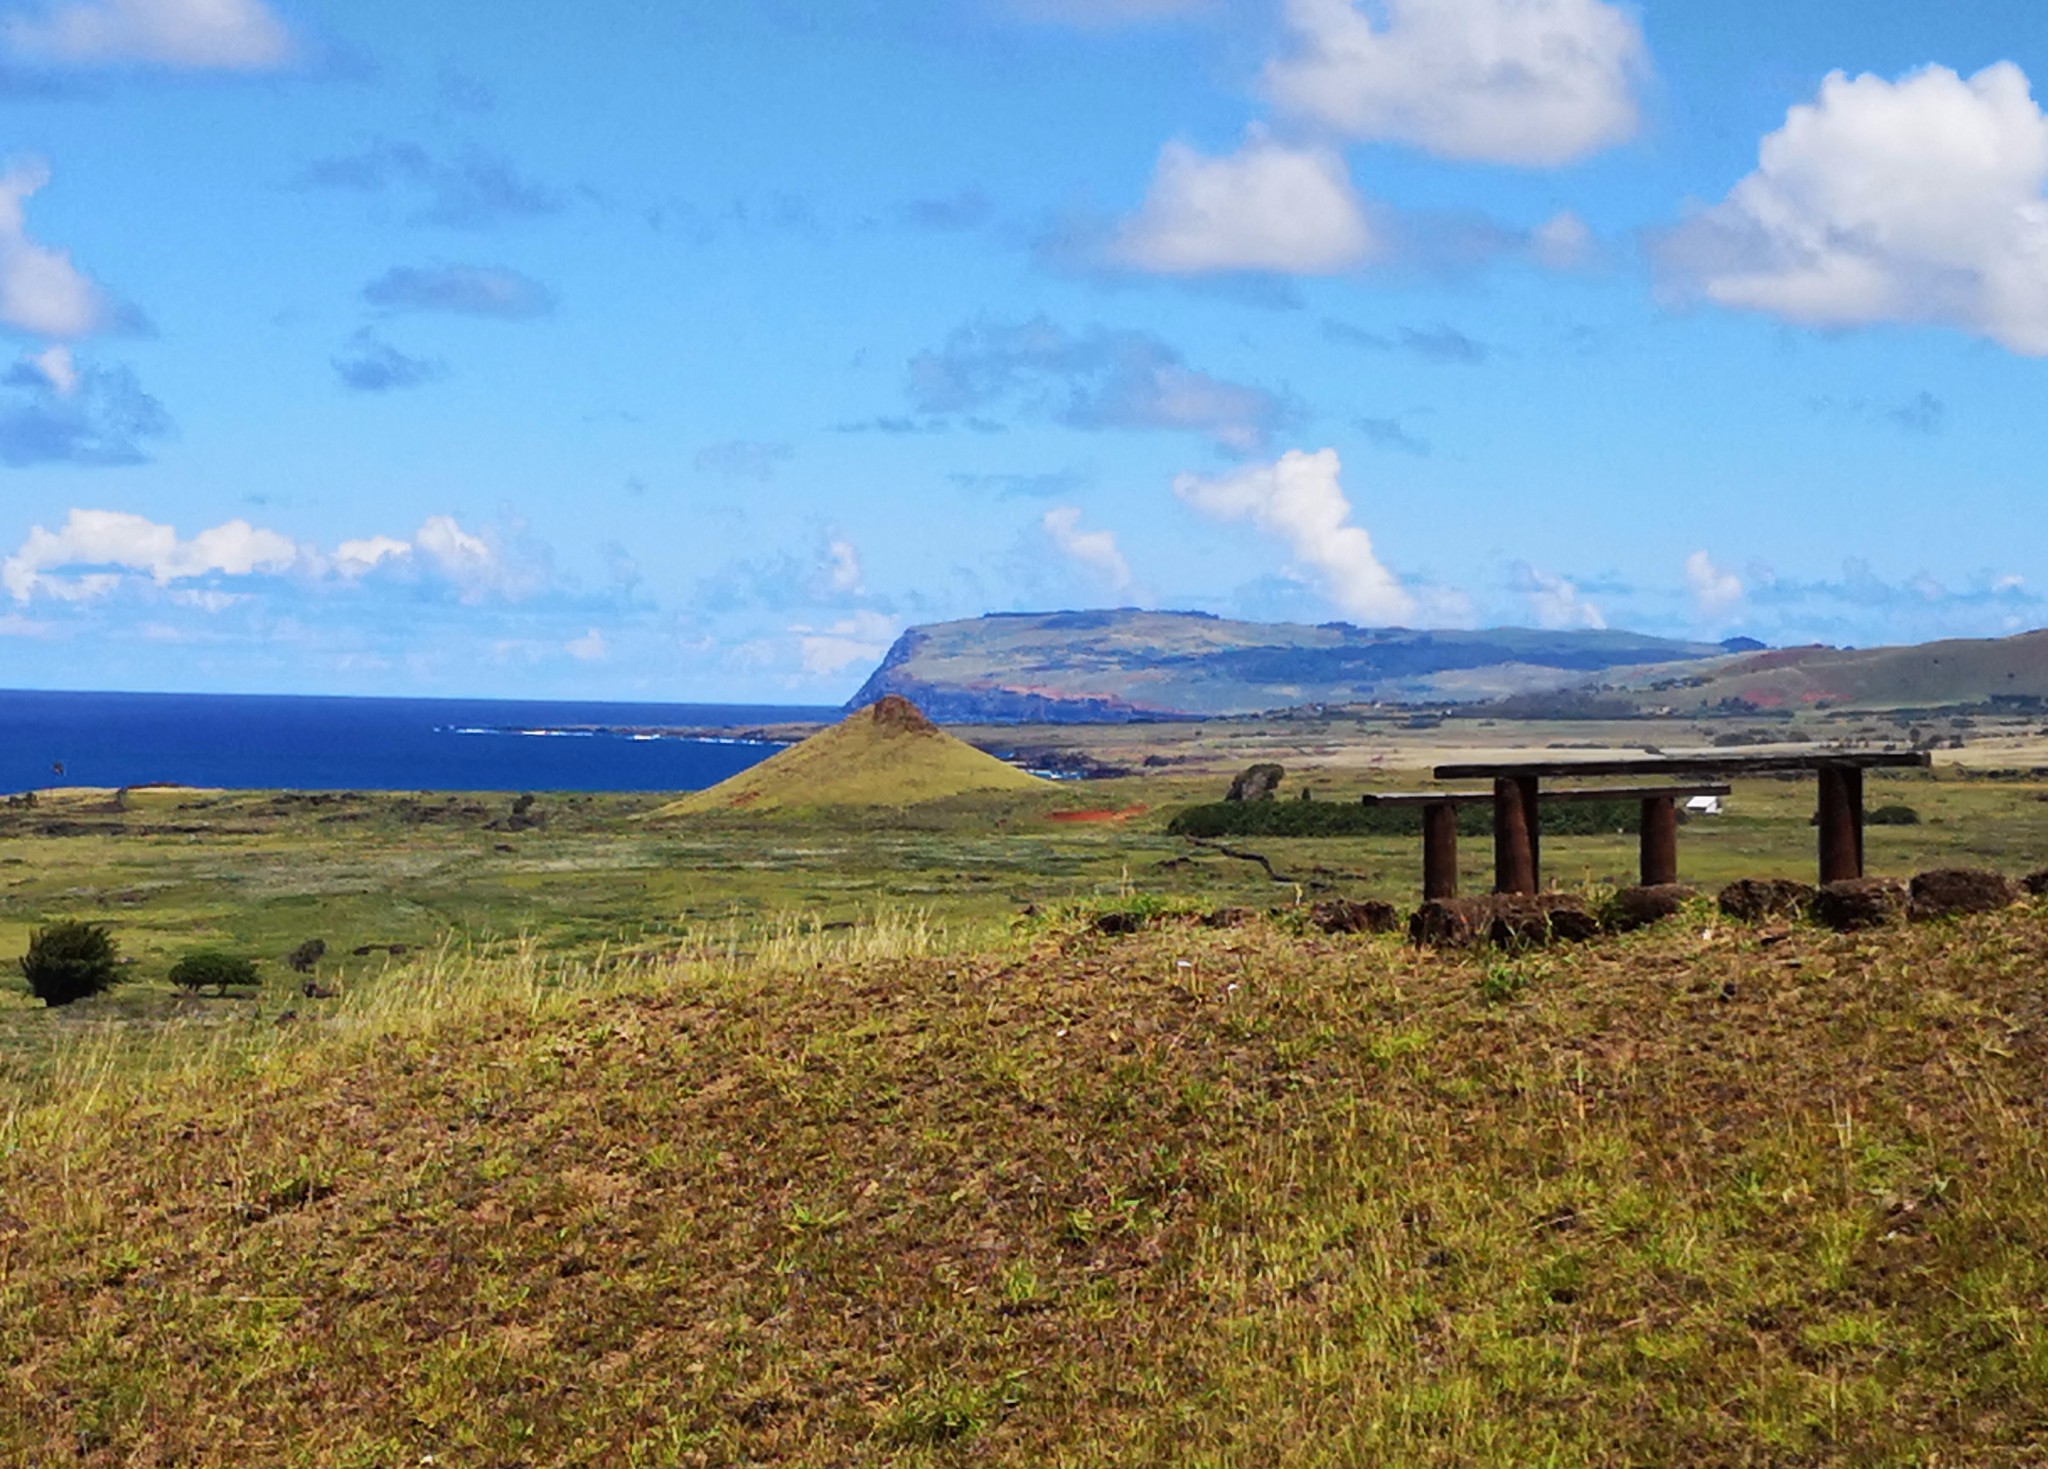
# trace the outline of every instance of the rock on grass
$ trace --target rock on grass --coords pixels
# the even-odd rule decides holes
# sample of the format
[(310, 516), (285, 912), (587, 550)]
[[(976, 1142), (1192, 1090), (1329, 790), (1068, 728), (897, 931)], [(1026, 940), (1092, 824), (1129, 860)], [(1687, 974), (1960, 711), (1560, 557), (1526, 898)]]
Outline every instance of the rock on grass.
[(1742, 921), (1757, 921), (1768, 918), (1799, 916), (1811, 908), (1817, 891), (1811, 884), (1785, 879), (1743, 879), (1730, 884), (1721, 891), (1718, 902), (1723, 915)]
[(1605, 917), (1607, 926), (1615, 932), (1630, 932), (1676, 916), (1686, 902), (1695, 896), (1695, 890), (1681, 883), (1627, 888), (1616, 894), (1606, 907)]
[(1814, 902), (1813, 915), (1823, 925), (1843, 932), (1882, 927), (1895, 923), (1905, 915), (1908, 902), (1908, 886), (1898, 879), (1865, 877), (1828, 883), (1820, 887)]
[(1911, 882), (1908, 915), (1913, 921), (1926, 921), (1946, 917), (1992, 912), (2011, 906), (2021, 896), (2019, 885), (2001, 873), (1983, 869), (1951, 868), (1933, 870), (1917, 875)]
[(1418, 945), (1453, 948), (1489, 943), (1504, 947), (1540, 945), (1558, 941), (1582, 941), (1599, 933), (1599, 921), (1582, 900), (1571, 894), (1550, 893), (1533, 895), (1506, 894), (1428, 901), (1414, 914), (1409, 923), (1410, 940)]

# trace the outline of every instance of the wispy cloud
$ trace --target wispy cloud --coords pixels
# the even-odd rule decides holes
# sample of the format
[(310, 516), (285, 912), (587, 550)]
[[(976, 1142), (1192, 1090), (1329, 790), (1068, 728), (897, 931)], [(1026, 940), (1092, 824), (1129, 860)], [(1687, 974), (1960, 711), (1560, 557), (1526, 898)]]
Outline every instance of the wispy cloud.
[(48, 349), (18, 363), (0, 377), (0, 462), (15, 468), (45, 464), (121, 466), (146, 462), (148, 442), (169, 436), (172, 422), (160, 402), (143, 390), (132, 369), (78, 363), (66, 348)]
[(9, 53), (24, 61), (55, 67), (157, 66), (171, 69), (258, 72), (278, 69), (295, 61), (298, 51), (289, 29), (262, 0), (55, 0), (0, 20), (0, 37)]
[(407, 219), (412, 223), (460, 229), (481, 229), (557, 214), (567, 207), (568, 196), (562, 191), (523, 175), (506, 157), (481, 150), (470, 150), (447, 160), (412, 142), (379, 140), (356, 153), (319, 158), (302, 170), (293, 186), (303, 190), (335, 190), (367, 194), (403, 191), (419, 201)]
[(1063, 556), (1095, 573), (1113, 590), (1120, 592), (1130, 586), (1133, 580), (1130, 568), (1113, 531), (1102, 529), (1083, 531), (1080, 526), (1083, 512), (1077, 507), (1062, 506), (1047, 510), (1041, 518), (1041, 527), (1053, 547)]
[(910, 364), (909, 385), (914, 404), (927, 414), (962, 413), (1013, 402), (1072, 427), (1089, 430), (1159, 430), (1197, 433), (1236, 453), (1255, 452), (1298, 415), (1293, 405), (1268, 390), (1219, 378), (1189, 366), (1178, 351), (1148, 332), (1094, 328), (1075, 335), (1042, 317), (1019, 323), (980, 321), (957, 329), (939, 349), (917, 355)]
[(508, 320), (524, 320), (546, 315), (554, 309), (554, 297), (545, 285), (519, 272), (503, 266), (450, 265), (430, 267), (395, 267), (364, 287), (362, 297), (368, 304), (394, 312), (436, 312)]
[(1339, 344), (1373, 351), (1404, 352), (1433, 363), (1475, 366), (1484, 364), (1493, 356), (1494, 348), (1450, 326), (1439, 324), (1431, 328), (1399, 327), (1391, 334), (1376, 332), (1333, 319), (1324, 319), (1321, 329), (1326, 339)]
[(698, 451), (693, 460), (696, 471), (727, 479), (765, 483), (773, 479), (778, 469), (794, 457), (795, 450), (789, 443), (745, 440), (731, 440), (704, 446)]
[(332, 360), (332, 366), (344, 386), (359, 392), (381, 393), (423, 385), (446, 377), (446, 365), (437, 359), (409, 356), (366, 329), (355, 334), (343, 351)]

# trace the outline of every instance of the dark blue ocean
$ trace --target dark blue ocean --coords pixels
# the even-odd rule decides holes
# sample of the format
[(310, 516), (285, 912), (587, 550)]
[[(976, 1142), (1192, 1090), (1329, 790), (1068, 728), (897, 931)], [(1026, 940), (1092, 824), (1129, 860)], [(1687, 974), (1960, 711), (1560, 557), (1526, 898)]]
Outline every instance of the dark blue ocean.
[(835, 719), (839, 710), (805, 707), (0, 691), (0, 794), (59, 785), (111, 787), (163, 783), (234, 789), (572, 791), (685, 791), (715, 784), (775, 753), (776, 745), (669, 737), (658, 731)]

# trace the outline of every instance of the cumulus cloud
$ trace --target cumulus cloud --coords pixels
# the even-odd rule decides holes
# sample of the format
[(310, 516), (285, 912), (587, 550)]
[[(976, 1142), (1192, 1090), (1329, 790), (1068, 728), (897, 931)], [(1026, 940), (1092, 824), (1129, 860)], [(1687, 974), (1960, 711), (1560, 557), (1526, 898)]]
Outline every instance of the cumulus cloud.
[(1674, 284), (1725, 307), (1756, 311), (1806, 326), (1840, 328), (1883, 322), (1948, 325), (1989, 339), (2023, 356), (2048, 354), (2048, 123), (2020, 67), (2003, 61), (1965, 79), (1945, 67), (1930, 66), (1896, 80), (1831, 73), (1814, 102), (1797, 106), (1760, 147), (1759, 166), (1726, 197), (1656, 242), (1661, 262)]
[(877, 663), (901, 631), (898, 621), (878, 612), (861, 610), (821, 628), (797, 623), (787, 630), (797, 641), (800, 660), (806, 673), (821, 677), (839, 674), (851, 667)]
[(1347, 616), (1371, 623), (1402, 623), (1418, 611), (1418, 601), (1377, 557), (1368, 531), (1353, 522), (1353, 509), (1343, 489), (1341, 460), (1335, 449), (1313, 453), (1290, 451), (1275, 464), (1248, 468), (1214, 479), (1184, 473), (1174, 483), (1174, 494), (1197, 510), (1219, 520), (1246, 521), (1286, 544), (1295, 562), (1321, 582), (1331, 601)]
[(919, 410), (932, 414), (960, 413), (1018, 399), (1074, 428), (1181, 431), (1203, 434), (1224, 448), (1241, 453), (1255, 452), (1296, 416), (1292, 406), (1266, 390), (1221, 379), (1188, 366), (1179, 352), (1149, 333), (1098, 328), (1076, 335), (1041, 317), (1023, 323), (977, 322), (956, 330), (939, 350), (919, 354), (910, 364), (910, 390)]
[(1381, 0), (1288, 0), (1287, 16), (1298, 49), (1267, 67), (1266, 89), (1279, 107), (1352, 138), (1406, 143), (1445, 158), (1540, 167), (1562, 165), (1630, 139), (1639, 127), (1637, 87), (1649, 70), (1647, 42), (1632, 14), (1607, 0)]
[(1062, 506), (1047, 510), (1041, 520), (1042, 529), (1059, 552), (1100, 575), (1116, 590), (1121, 591), (1132, 583), (1132, 574), (1113, 531), (1105, 530), (1084, 531), (1079, 528), (1083, 512), (1078, 507)]
[(407, 218), (410, 223), (462, 229), (481, 229), (560, 213), (567, 205), (567, 197), (559, 190), (523, 175), (506, 157), (473, 149), (451, 160), (439, 158), (415, 143), (381, 140), (356, 153), (317, 159), (301, 172), (294, 185), (302, 190), (324, 189), (366, 194), (406, 191), (418, 198), (419, 204)]
[(368, 304), (395, 312), (435, 312), (507, 320), (523, 320), (545, 315), (555, 307), (552, 293), (539, 282), (515, 270), (500, 266), (453, 265), (432, 267), (395, 267), (364, 287), (362, 297)]
[(25, 202), (48, 183), (51, 175), (45, 164), (33, 160), (14, 163), (0, 174), (0, 325), (45, 338), (77, 339), (113, 326), (116, 315), (104, 291), (74, 265), (66, 252), (38, 244), (27, 236)]
[(354, 391), (378, 393), (418, 386), (438, 380), (446, 375), (446, 365), (437, 359), (414, 357), (400, 351), (368, 330), (357, 332), (342, 353), (332, 360), (332, 366), (343, 384)]
[(461, 601), (518, 600), (539, 591), (547, 580), (545, 558), (534, 548), (494, 526), (474, 533), (448, 515), (429, 516), (410, 539), (379, 535), (343, 541), (330, 554), (239, 518), (183, 538), (175, 528), (132, 513), (99, 509), (72, 509), (60, 530), (34, 526), (17, 550), (0, 563), (0, 589), (19, 604), (35, 598), (73, 602), (100, 599), (133, 584), (173, 590), (189, 606), (195, 593), (213, 598), (218, 587), (179, 588), (176, 584), (220, 579), (292, 575), (306, 584), (348, 589), (378, 574), (452, 590)]
[(124, 367), (101, 367), (81, 364), (61, 345), (33, 354), (0, 375), (0, 464), (15, 467), (65, 463), (100, 466), (134, 465), (147, 460), (146, 443), (169, 434), (172, 425), (160, 402), (143, 390), (132, 371)]
[(1576, 585), (1562, 576), (1524, 563), (1512, 567), (1511, 587), (1524, 597), (1531, 616), (1537, 626), (1547, 629), (1604, 629), (1609, 625), (1600, 610), (1585, 599)]
[(822, 568), (823, 589), (828, 596), (841, 597), (860, 596), (865, 590), (864, 575), (857, 549), (851, 542), (844, 539), (834, 539), (828, 543)]
[(1716, 565), (1707, 551), (1702, 548), (1688, 556), (1684, 565), (1685, 580), (1696, 610), (1702, 618), (1712, 619), (1724, 616), (1742, 603), (1745, 595), (1745, 585), (1737, 575)]
[(1238, 152), (1225, 157), (1211, 157), (1182, 142), (1169, 142), (1162, 151), (1146, 202), (1122, 227), (1108, 254), (1113, 262), (1158, 274), (1193, 275), (1217, 272), (1339, 273), (1356, 267), (1374, 256), (1378, 244), (1343, 157), (1330, 147), (1287, 147), (1256, 126)]
[(27, 61), (66, 66), (153, 65), (185, 70), (266, 71), (289, 65), (297, 52), (288, 28), (261, 0), (69, 0), (0, 21), (0, 32), (12, 54)]
[(214, 573), (229, 575), (274, 574), (293, 569), (305, 553), (288, 538), (238, 519), (203, 531), (189, 539), (180, 538), (175, 529), (127, 512), (74, 508), (58, 532), (35, 525), (17, 551), (0, 564), (0, 586), (18, 603), (25, 603), (40, 589), (61, 597), (48, 573), (60, 569), (94, 569), (88, 584), (97, 593), (111, 590), (119, 580), (110, 573), (123, 571), (143, 574), (160, 587)]

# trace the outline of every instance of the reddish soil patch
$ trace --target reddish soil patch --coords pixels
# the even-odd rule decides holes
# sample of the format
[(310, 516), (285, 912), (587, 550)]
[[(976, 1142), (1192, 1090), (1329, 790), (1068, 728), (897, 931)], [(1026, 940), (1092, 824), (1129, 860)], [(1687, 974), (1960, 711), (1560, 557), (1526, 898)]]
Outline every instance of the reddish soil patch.
[(1084, 823), (1117, 822), (1146, 813), (1150, 808), (1142, 803), (1119, 810), (1099, 809), (1049, 813), (1048, 819), (1055, 822)]

